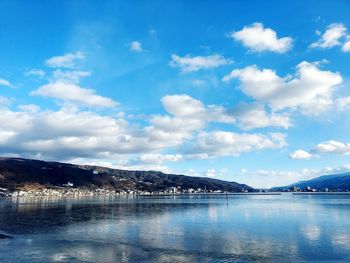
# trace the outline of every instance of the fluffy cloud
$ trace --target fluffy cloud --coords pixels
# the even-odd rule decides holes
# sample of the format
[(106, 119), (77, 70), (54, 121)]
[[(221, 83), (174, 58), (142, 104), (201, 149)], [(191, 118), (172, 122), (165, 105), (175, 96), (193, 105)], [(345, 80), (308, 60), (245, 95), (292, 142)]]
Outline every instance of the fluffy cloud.
[[(181, 145), (184, 141), (192, 139), (194, 132), (201, 129), (206, 125), (204, 120), (188, 118), (180, 114), (183, 118), (168, 116), (154, 116), (149, 121), (151, 125), (144, 128), (131, 125), (123, 119), (100, 115), (89, 111), (81, 111), (73, 107), (65, 107), (57, 111), (42, 110), (35, 105), (22, 105), (18, 107), (20, 111), (12, 111), (6, 107), (0, 108), (1, 152), (7, 154), (19, 154), (39, 158), (69, 159), (80, 158), (110, 159), (117, 155), (143, 154), (139, 159), (139, 165), (143, 164), (149, 166), (151, 161), (157, 163), (161, 162), (178, 161), (182, 159), (181, 155), (164, 155), (152, 153)], [(138, 164), (132, 163), (133, 168)]]
[(191, 97), (185, 94), (180, 95), (170, 95), (164, 96), (161, 100), (163, 105), (167, 112), (176, 117), (180, 118), (193, 119), (197, 119), (209, 122), (213, 121), (225, 123), (234, 123), (234, 118), (228, 115), (223, 107), (214, 105), (205, 106), (202, 102)]
[[(123, 168), (138, 169), (145, 169), (158, 168), (164, 171), (169, 168), (160, 164), (164, 162), (175, 162), (187, 159), (215, 157), (231, 155), (236, 156), (242, 153), (257, 150), (281, 148), (285, 145), (285, 135), (281, 134), (264, 135), (260, 134), (243, 134), (219, 131), (209, 132), (202, 132), (209, 122), (227, 121), (224, 117), (219, 115), (214, 119), (217, 110), (215, 106), (205, 106), (200, 102), (186, 95), (176, 95), (163, 98), (162, 103), (171, 115), (153, 116), (148, 120), (150, 125), (143, 128), (132, 124), (120, 117), (105, 116), (89, 111), (82, 111), (74, 107), (64, 107), (57, 111), (44, 110), (37, 106), (32, 104), (18, 106), (19, 111), (13, 111), (5, 107), (0, 108), (0, 146), (2, 154), (19, 155), (29, 157), (62, 160), (74, 160), (81, 158), (88, 160), (109, 160), (137, 154), (142, 154), (137, 159), (123, 163)], [(176, 147), (178, 152), (183, 152), (187, 155), (175, 154), (162, 154), (158, 153)], [(183, 106), (181, 111), (173, 107), (174, 101)]]
[(19, 109), (22, 111), (35, 113), (39, 111), (40, 109), (40, 107), (36, 105), (32, 104), (27, 104), (25, 105), (19, 105), (18, 108)]
[(0, 96), (0, 106), (3, 105), (9, 105), (11, 102), (11, 100), (1, 95)]
[(95, 94), (95, 90), (82, 88), (74, 84), (61, 82), (54, 82), (56, 83), (51, 83), (44, 85), (40, 87), (36, 90), (31, 92), (31, 95), (39, 95), (51, 98), (62, 100), (65, 102), (76, 103), (83, 106), (94, 107), (113, 107), (117, 106), (117, 103), (111, 99)]
[(203, 129), (205, 125), (204, 121), (197, 119), (183, 119), (174, 117), (166, 116), (154, 116), (150, 121), (152, 125), (145, 128), (145, 132), (148, 138), (159, 145), (159, 148), (162, 148), (164, 144), (169, 147), (173, 147), (183, 144), (184, 140), (188, 140), (192, 138), (194, 132)]
[(229, 36), (235, 40), (241, 42), (244, 46), (248, 48), (254, 52), (258, 52), (269, 51), (279, 53), (284, 53), (288, 51), (292, 46), (292, 42), (293, 42), (292, 38), (288, 37), (278, 38), (276, 32), (270, 28), (264, 28), (264, 25), (261, 23), (255, 23), (249, 26), (245, 26), (242, 30), (235, 32), (230, 33)]
[[(135, 127), (123, 119), (100, 115), (89, 111), (81, 111), (73, 107), (65, 107), (57, 111), (42, 110), (34, 105), (20, 106), (21, 111), (12, 111), (7, 108), (0, 108), (0, 146), (2, 154), (20, 155), (38, 158), (65, 160), (80, 158), (105, 159), (120, 158), (120, 155), (143, 154), (138, 158), (138, 162), (124, 164), (124, 168), (128, 166), (134, 167), (143, 165), (150, 168), (151, 163), (159, 165), (163, 162), (171, 162), (180, 161), (183, 157), (179, 154), (175, 155), (167, 154), (163, 155), (154, 153), (173, 147), (178, 146), (186, 140), (190, 140), (195, 128), (202, 128), (202, 126), (187, 128), (191, 123), (183, 123), (183, 120), (172, 120), (168, 123), (158, 126), (155, 120), (151, 120), (154, 126), (143, 128)], [(175, 126), (170, 128), (171, 123)]]
[[(211, 122), (235, 124), (236, 117), (242, 127), (248, 129), (257, 127), (278, 126), (285, 125), (286, 129), (289, 125), (289, 119), (283, 115), (264, 115), (265, 113), (259, 114), (265, 118), (254, 124), (254, 112), (248, 113), (248, 109), (241, 113), (234, 114), (221, 107), (213, 105), (206, 106), (201, 102), (187, 95), (169, 95), (162, 98), (162, 102), (165, 109), (172, 116), (164, 115), (159, 115), (152, 117), (150, 121), (151, 125), (144, 129), (145, 135), (154, 145), (158, 145), (159, 149), (166, 147), (176, 147), (182, 145), (186, 142), (187, 153), (185, 158), (190, 159), (200, 159), (225, 155), (238, 155), (243, 152), (256, 150), (256, 149), (279, 148), (285, 146), (285, 136), (282, 134), (273, 134), (269, 136), (258, 134), (242, 134), (218, 131), (206, 133), (201, 131)], [(210, 141), (216, 139), (212, 144), (213, 150), (208, 146)], [(263, 111), (263, 109), (258, 109), (255, 111)]]
[(31, 70), (30, 70), (26, 72), (25, 71), (25, 76), (35, 76), (41, 78), (43, 78), (46, 74), (43, 70), (39, 69), (33, 69)]
[[(350, 155), (350, 145), (349, 143), (345, 143), (334, 140), (330, 140), (318, 144), (310, 151), (312, 152), (321, 154), (330, 153), (337, 154)], [(317, 157), (315, 154), (312, 154), (303, 150), (298, 150), (293, 153), (289, 154), (290, 158), (295, 159), (310, 159), (316, 156)]]
[(270, 188), (276, 186), (283, 186), (291, 184), (301, 180), (306, 180), (314, 178), (322, 175), (350, 172), (350, 165), (345, 165), (337, 167), (326, 167), (319, 169), (303, 169), (299, 171), (283, 170), (266, 170), (262, 169), (253, 171), (246, 170), (245, 168), (243, 173), (241, 173), (241, 182), (249, 185), (254, 187), (263, 188)]
[(202, 171), (199, 171), (195, 169), (189, 169), (182, 172), (180, 173), (188, 176), (197, 177), (204, 177), (219, 178), (226, 175), (224, 174), (227, 174), (228, 170), (229, 169), (224, 168), (225, 169), (218, 169), (220, 170), (214, 169), (210, 169)]
[(201, 130), (210, 122), (234, 123), (234, 118), (225, 113), (225, 109), (221, 107), (212, 105), (210, 106), (205, 106), (202, 102), (182, 93), (181, 95), (170, 95), (164, 96), (161, 100), (165, 110), (172, 116), (166, 115), (156, 115), (150, 120), (151, 126), (146, 127), (145, 131), (152, 140), (161, 142), (162, 141), (174, 146), (182, 144), (184, 140), (188, 140), (192, 138), (194, 132)]
[(197, 140), (193, 145), (192, 149), (189, 150), (189, 154), (205, 154), (209, 157), (232, 156), (238, 156), (242, 153), (249, 152), (254, 150), (273, 149), (277, 149), (286, 146), (285, 134), (277, 133), (273, 133), (268, 136), (260, 134), (249, 134), (245, 133), (241, 134), (232, 132), (220, 131), (214, 131), (210, 132), (201, 132), (198, 136)]
[(275, 71), (268, 69), (259, 69), (255, 66), (249, 66), (245, 68), (234, 70), (223, 78), (224, 81), (229, 81), (234, 78), (238, 78), (242, 83), (241, 88), (244, 93), (258, 101), (264, 102), (269, 104), (273, 110), (280, 110), (288, 108), (299, 108), (304, 114), (316, 114), (327, 109), (332, 103), (332, 95), (336, 86), (342, 83), (342, 79), (341, 74), (322, 70), (318, 67), (320, 63), (310, 63), (304, 61), (297, 65), (297, 74), (294, 76), (289, 75), (283, 78), (278, 76)]
[(346, 96), (348, 97), (343, 97), (336, 100), (336, 104), (338, 109), (340, 110), (344, 110), (348, 108), (350, 104), (350, 96)]
[(329, 25), (324, 33), (323, 33), (318, 41), (311, 44), (310, 47), (313, 48), (329, 48), (340, 45), (341, 44), (339, 40), (346, 34), (346, 28), (343, 24), (339, 23), (335, 23)]
[(281, 127), (287, 130), (292, 124), (290, 117), (286, 114), (270, 113), (270, 114), (266, 112), (263, 105), (259, 104), (248, 104), (242, 103), (237, 107), (229, 111), (231, 115), (236, 118), (239, 127), (244, 130), (248, 130), (257, 128), (274, 127)]
[(139, 52), (143, 51), (143, 50), (141, 42), (137, 41), (132, 41), (130, 44), (130, 50), (132, 51)]
[(152, 125), (146, 129), (152, 136), (166, 139), (170, 142), (173, 141), (175, 145), (180, 144), (185, 139), (191, 138), (193, 132), (203, 129), (207, 124), (212, 122), (221, 123), (234, 124), (243, 130), (247, 130), (259, 128), (274, 127), (281, 127), (286, 129), (291, 126), (291, 120), (287, 114), (267, 113), (262, 104), (242, 104), (232, 109), (228, 109), (215, 105), (206, 106), (202, 102), (182, 93), (181, 95), (170, 95), (164, 96), (161, 100), (165, 109), (171, 116), (154, 116), (151, 120)]
[(181, 160), (183, 158), (182, 155), (178, 154), (173, 155), (171, 154), (164, 154), (166, 155), (158, 154), (146, 154), (140, 156), (140, 160), (143, 162), (154, 163), (161, 162), (177, 162)]
[(333, 140), (331, 140), (318, 144), (314, 149), (314, 151), (321, 153), (334, 153), (339, 154), (350, 155), (350, 145), (349, 143), (345, 143)]
[(63, 71), (59, 69), (52, 72), (51, 81), (52, 82), (56, 82), (71, 83), (78, 84), (81, 79), (85, 77), (87, 77), (91, 75), (91, 73), (87, 71)]
[(4, 79), (1, 79), (0, 77), (0, 86), (4, 86), (13, 88), (14, 87), (8, 80)]
[(350, 35), (348, 36), (347, 36), (346, 40), (343, 45), (342, 47), (342, 51), (345, 52), (350, 52)]
[(58, 111), (38, 111), (33, 112), (25, 111), (12, 111), (6, 108), (1, 108), (0, 113), (1, 149), (2, 153), (21, 154), (29, 156), (36, 156), (44, 158), (56, 158), (91, 157), (96, 158), (107, 157), (114, 154), (123, 154), (131, 152), (142, 152), (143, 148), (151, 147), (148, 145), (144, 146), (141, 144), (142, 140), (137, 137), (124, 119), (117, 119), (107, 116), (103, 116), (90, 112), (81, 112), (74, 108), (63, 108)]
[(167, 112), (173, 115), (178, 117), (195, 118), (202, 118), (206, 115), (207, 111), (207, 110), (201, 101), (195, 99), (185, 94), (180, 94), (182, 95), (170, 95), (164, 96), (161, 100), (164, 107)]
[(302, 160), (308, 160), (314, 157), (315, 156), (306, 151), (302, 150), (297, 150), (292, 153), (288, 155), (291, 159)]
[(83, 53), (79, 51), (78, 51), (74, 53), (67, 53), (61, 56), (55, 56), (50, 58), (45, 61), (45, 63), (48, 67), (59, 68), (74, 68), (75, 66), (75, 62), (78, 60), (83, 60), (85, 57)]
[(226, 60), (223, 56), (219, 55), (202, 56), (198, 56), (192, 57), (190, 55), (184, 56), (186, 57), (181, 57), (175, 54), (174, 53), (171, 57), (172, 59), (170, 63), (170, 66), (179, 68), (184, 72), (193, 72), (198, 71), (202, 69), (207, 69), (216, 68), (220, 66), (230, 64), (234, 61), (227, 59)]
[(207, 169), (206, 176), (209, 177), (213, 177), (211, 178), (216, 177), (216, 170), (214, 169), (209, 169), (208, 171)]
[(137, 162), (144, 164), (161, 164), (165, 162), (177, 162), (183, 159), (183, 156), (179, 154), (167, 154), (151, 153), (147, 153), (149, 154), (144, 154), (140, 156), (137, 160)]

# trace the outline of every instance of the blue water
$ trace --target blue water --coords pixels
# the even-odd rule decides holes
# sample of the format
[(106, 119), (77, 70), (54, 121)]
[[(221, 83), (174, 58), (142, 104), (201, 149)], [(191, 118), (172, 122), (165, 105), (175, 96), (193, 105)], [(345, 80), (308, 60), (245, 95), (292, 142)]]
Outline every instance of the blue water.
[(225, 196), (142, 197), (109, 197), (70, 199), (21, 198), (17, 199), (0, 199), (0, 233), (11, 234), (15, 238), (0, 240), (0, 262), (319, 262), (350, 262), (350, 195), (327, 196), (294, 196), (289, 194), (274, 196), (262, 196), (256, 195), (230, 196), (227, 201)]

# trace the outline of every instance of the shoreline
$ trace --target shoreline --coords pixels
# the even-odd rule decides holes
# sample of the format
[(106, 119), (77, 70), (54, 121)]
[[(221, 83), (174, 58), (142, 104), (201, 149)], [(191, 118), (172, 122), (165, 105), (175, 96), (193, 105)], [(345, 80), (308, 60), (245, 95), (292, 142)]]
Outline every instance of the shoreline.
[(170, 197), (193, 196), (266, 196), (289, 195), (301, 196), (304, 195), (327, 195), (331, 196), (338, 195), (350, 195), (350, 192), (239, 192), (217, 193), (155, 193), (132, 193), (122, 192), (104, 191), (98, 192), (90, 191), (92, 192), (78, 191), (74, 191), (70, 192), (63, 193), (40, 194), (26, 193), (22, 195), (12, 195), (12, 193), (8, 193), (7, 195), (0, 195), (0, 199), (13, 198), (61, 198), (84, 197), (96, 197), (115, 196), (138, 197)]
[(292, 192), (292, 195), (350, 195), (350, 192)]
[(280, 193), (276, 192), (251, 192), (247, 193), (243, 192), (231, 192), (227, 193), (183, 193), (165, 194), (136, 194), (136, 196), (181, 196), (200, 195), (220, 195), (224, 196), (229, 195), (280, 195), (283, 193), (279, 192)]

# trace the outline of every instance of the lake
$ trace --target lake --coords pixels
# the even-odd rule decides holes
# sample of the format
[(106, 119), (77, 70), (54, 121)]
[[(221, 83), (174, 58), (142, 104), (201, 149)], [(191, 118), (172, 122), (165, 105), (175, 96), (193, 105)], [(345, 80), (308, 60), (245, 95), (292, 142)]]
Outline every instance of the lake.
[(84, 198), (34, 198), (0, 199), (0, 233), (11, 235), (15, 238), (0, 240), (0, 262), (313, 262), (317, 261), (330, 262), (350, 262), (350, 195), (301, 195), (283, 194), (281, 195), (239, 195), (227, 196), (213, 195), (132, 197), (128, 196), (107, 196)]

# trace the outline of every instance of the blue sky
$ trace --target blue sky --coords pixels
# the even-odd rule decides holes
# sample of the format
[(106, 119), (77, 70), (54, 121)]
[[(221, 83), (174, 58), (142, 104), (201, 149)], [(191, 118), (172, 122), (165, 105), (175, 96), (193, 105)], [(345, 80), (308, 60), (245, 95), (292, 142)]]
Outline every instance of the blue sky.
[(350, 1), (202, 1), (87, 1), (0, 1), (0, 155), (15, 156), (110, 166), (115, 168), (154, 170), (199, 176), (206, 176), (245, 183), (257, 187), (267, 187), (286, 184), (324, 174), (345, 172), (350, 169), (349, 113), (350, 109), (350, 30)]

